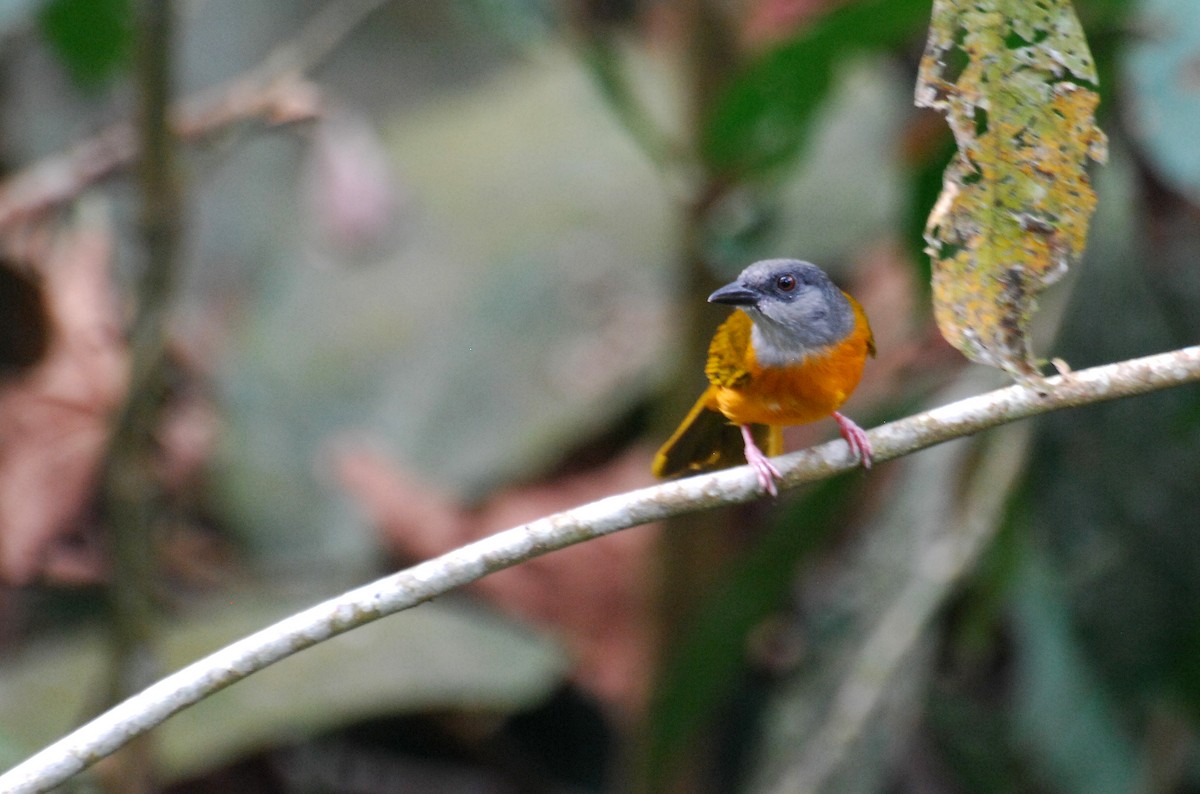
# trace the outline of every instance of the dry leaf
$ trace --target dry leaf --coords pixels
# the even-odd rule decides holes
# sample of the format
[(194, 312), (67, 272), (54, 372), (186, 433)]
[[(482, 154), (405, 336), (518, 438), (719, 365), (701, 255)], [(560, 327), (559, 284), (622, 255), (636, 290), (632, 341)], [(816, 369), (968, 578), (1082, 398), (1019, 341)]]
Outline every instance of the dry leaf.
[(1100, 162), (1106, 158), (1106, 139), (1094, 122), (1096, 72), (1080, 25), (1069, 0), (1029, 3), (1022, 0), (936, 0), (916, 92), (916, 104), (944, 112), (956, 138), (958, 154), (945, 173), (943, 190), (924, 232), (934, 264), (935, 315), (945, 338), (972, 360), (1003, 368), (1023, 383), (1039, 380), (1038, 364), (1029, 346), (1028, 330), (1038, 294), (1082, 254), (1096, 198), (1085, 171), (1089, 159)]
[[(640, 711), (647, 693), (651, 657), (648, 619), (650, 579), (649, 562), (657, 533), (653, 524), (570, 547), (485, 577), (472, 587), (508, 612), (558, 632), (576, 659), (575, 679), (625, 719)], [(419, 560), (431, 558), (484, 536), (595, 499), (650, 484), (650, 452), (636, 448), (602, 468), (548, 482), (502, 491), (476, 510), (469, 510), (440, 494), (365, 445), (345, 445), (335, 455), (335, 468), (341, 484), (363, 505), (393, 547), (405, 558)]]
[[(129, 366), (111, 288), (112, 241), (107, 224), (91, 219), (59, 234), (40, 269), (45, 298), (52, 327), (49, 347), (41, 363), (18, 379), (0, 382), (0, 578), (19, 585), (47, 571), (70, 571), (70, 579), (87, 578), (88, 566), (80, 562), (78, 543), (62, 546), (63, 564), (54, 563), (55, 541), (76, 531), (89, 503), (108, 439), (110, 416), (124, 398)], [(95, 575), (99, 557), (94, 552), (88, 554)]]

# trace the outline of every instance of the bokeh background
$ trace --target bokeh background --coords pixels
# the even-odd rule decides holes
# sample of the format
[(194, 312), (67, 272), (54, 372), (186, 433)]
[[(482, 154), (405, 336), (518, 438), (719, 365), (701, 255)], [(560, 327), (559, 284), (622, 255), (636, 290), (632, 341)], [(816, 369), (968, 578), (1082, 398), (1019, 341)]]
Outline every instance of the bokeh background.
[[(755, 259), (787, 255), (817, 261), (866, 306), (880, 350), (846, 410), (865, 427), (1004, 384), (1003, 375), (964, 362), (932, 326), (922, 231), (953, 144), (943, 119), (911, 105), (930, 10), (929, 0), (538, 0), (175, 1), (168, 58), (177, 116), (180, 249), (169, 301), (163, 376), (154, 385), (143, 566), (123, 565), (102, 475), (111, 433), (130, 391), (128, 328), (148, 261), (139, 229), (152, 198), (128, 162), (95, 180), (79, 176), (106, 155), (96, 136), (135, 114), (152, 5), (131, 0), (0, 1), (0, 358), (0, 760), (14, 764), (133, 688), (323, 597), (527, 519), (649, 483), (649, 459), (702, 387), (704, 347), (723, 314), (703, 297)], [(1200, 792), (1200, 393), (1193, 387), (1021, 422), (758, 504), (627, 531), (493, 575), (467, 591), (361, 629), (292, 658), (200, 704), (70, 785), (74, 791), (449, 792), (729, 791), (1054, 792)], [(1200, 13), (1193, 0), (1075, 0), (1099, 67), (1110, 162), (1093, 173), (1100, 200), (1085, 259), (1045, 295), (1035, 331), (1037, 350), (1078, 368), (1192, 344), (1200, 334)], [(32, 209), (22, 180), (40, 167), (70, 187)], [(830, 422), (788, 431), (790, 449), (836, 436)], [(216, 108), (202, 132), (186, 126), (193, 107)], [(129, 637), (130, 610), (150, 627)], [(268, 97), (268, 114), (236, 103)]]

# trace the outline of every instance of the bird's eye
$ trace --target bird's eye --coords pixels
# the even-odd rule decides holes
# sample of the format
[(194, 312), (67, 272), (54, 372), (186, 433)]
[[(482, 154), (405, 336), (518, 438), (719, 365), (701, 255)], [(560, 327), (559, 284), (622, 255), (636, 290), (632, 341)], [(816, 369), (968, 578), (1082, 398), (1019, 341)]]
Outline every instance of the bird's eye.
[(796, 288), (797, 282), (796, 278), (788, 273), (777, 277), (776, 282), (776, 286), (780, 291), (789, 292)]

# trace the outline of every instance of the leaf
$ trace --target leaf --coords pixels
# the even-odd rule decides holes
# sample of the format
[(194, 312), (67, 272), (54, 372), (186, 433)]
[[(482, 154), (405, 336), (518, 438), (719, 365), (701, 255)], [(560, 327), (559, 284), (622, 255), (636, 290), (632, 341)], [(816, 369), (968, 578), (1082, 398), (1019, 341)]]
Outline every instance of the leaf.
[[(596, 539), (485, 577), (470, 588), (505, 612), (553, 632), (567, 649), (572, 660), (571, 680), (614, 713), (639, 714), (645, 701), (649, 659), (646, 651), (652, 634), (647, 617), (652, 599), (651, 549), (659, 533), (653, 523), (634, 531)], [(513, 485), (490, 494), (485, 501), (468, 504), (458, 501), (371, 447), (345, 439), (330, 457), (337, 480), (376, 525), (394, 554), (402, 559), (430, 559), (519, 523), (651, 483), (645, 450), (636, 449), (579, 472), (564, 472), (541, 481)]]
[(1018, 0), (936, 0), (927, 46), (920, 67), (915, 103), (945, 113), (959, 151), (945, 173), (942, 192), (924, 231), (934, 264), (933, 287), (936, 319), (946, 339), (973, 361), (1005, 369), (1020, 382), (1037, 381), (1039, 372), (1027, 337), (1038, 294), (1061, 276), (1085, 248), (1088, 221), (1097, 201), (1085, 171), (1088, 160), (1106, 160), (1106, 138), (1094, 123), (1096, 71), (1080, 25), (1068, 0), (1028, 3)]
[(1125, 62), (1125, 74), (1134, 90), (1129, 92), (1130, 101), (1128, 105), (1131, 130), (1156, 175), (1173, 188), (1187, 195), (1193, 203), (1200, 202), (1200, 147), (1196, 147), (1196, 131), (1200, 124), (1200, 81), (1197, 66), (1200, 62), (1200, 19), (1193, 0), (1144, 0), (1138, 7), (1138, 18), (1135, 28), (1148, 34), (1134, 39)]
[(1013, 717), (1019, 745), (1027, 749), (1043, 781), (1058, 791), (1103, 794), (1138, 790), (1139, 776), (1136, 747), (1126, 734), (1113, 701), (1093, 667), (1088, 652), (1074, 636), (1062, 583), (1066, 577), (1054, 568), (1045, 552), (1029, 544), (1014, 584), (1013, 611), (1016, 648)]
[(901, 43), (916, 32), (927, 15), (928, 0), (874, 0), (847, 5), (832, 12), (797, 37), (773, 49), (747, 67), (718, 98), (701, 132), (701, 156), (712, 171), (732, 176), (758, 176), (788, 165), (803, 148), (822, 98), (829, 92), (837, 64), (865, 49), (883, 49)]
[(99, 575), (96, 564), (80, 566), (70, 544), (59, 542), (79, 529), (81, 516), (88, 508), (109, 433), (111, 414), (125, 397), (128, 357), (120, 329), (120, 309), (111, 292), (112, 240), (107, 218), (87, 208), (79, 213), (79, 221), (59, 235), (48, 258), (36, 266), (49, 333), (44, 354), (18, 377), (0, 381), (0, 581), (24, 584), (40, 576), (50, 580), (90, 579)]
[(132, 11), (129, 0), (50, 0), (40, 13), (39, 19), (44, 37), (57, 53), (77, 81), (85, 85), (93, 85), (104, 81), (126, 62), (131, 49), (132, 31)]

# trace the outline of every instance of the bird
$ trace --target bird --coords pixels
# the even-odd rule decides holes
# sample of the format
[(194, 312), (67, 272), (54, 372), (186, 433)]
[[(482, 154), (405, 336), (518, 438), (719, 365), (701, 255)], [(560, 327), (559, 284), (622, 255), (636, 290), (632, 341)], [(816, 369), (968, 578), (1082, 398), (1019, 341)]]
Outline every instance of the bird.
[(731, 283), (712, 292), (707, 301), (737, 307), (718, 328), (710, 344), (705, 371), (709, 384), (682, 422), (657, 453), (651, 471), (660, 478), (736, 465), (740, 453), (752, 468), (762, 489), (775, 497), (781, 474), (768, 458), (782, 453), (782, 426), (810, 423), (829, 416), (836, 420), (843, 438), (863, 467), (870, 469), (873, 453), (867, 434), (856, 422), (837, 411), (859, 384), (867, 357), (875, 355), (875, 343), (868, 319), (859, 302), (836, 286), (822, 269), (809, 262), (792, 259), (770, 259), (752, 263)]

